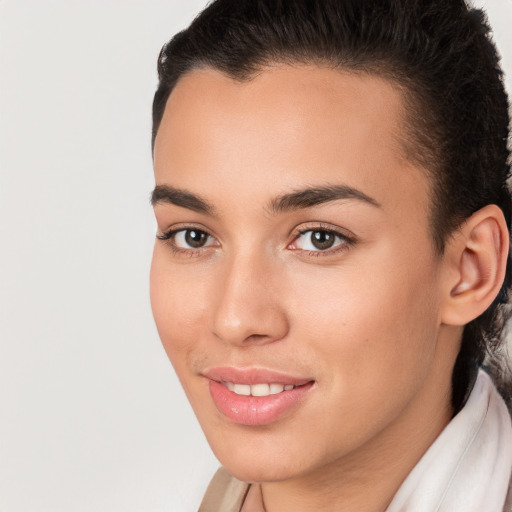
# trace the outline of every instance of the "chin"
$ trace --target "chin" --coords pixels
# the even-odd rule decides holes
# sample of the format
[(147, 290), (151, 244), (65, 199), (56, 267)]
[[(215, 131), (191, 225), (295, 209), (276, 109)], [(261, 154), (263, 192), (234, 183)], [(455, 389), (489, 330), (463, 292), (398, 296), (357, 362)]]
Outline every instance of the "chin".
[(286, 439), (271, 439), (272, 436), (260, 435), (233, 436), (234, 442), (228, 442), (224, 439), (208, 440), (213, 451), (222, 466), (233, 476), (239, 480), (251, 483), (263, 483), (283, 481), (300, 476), (308, 471), (308, 461), (303, 459), (305, 454), (303, 449), (298, 451), (286, 443)]

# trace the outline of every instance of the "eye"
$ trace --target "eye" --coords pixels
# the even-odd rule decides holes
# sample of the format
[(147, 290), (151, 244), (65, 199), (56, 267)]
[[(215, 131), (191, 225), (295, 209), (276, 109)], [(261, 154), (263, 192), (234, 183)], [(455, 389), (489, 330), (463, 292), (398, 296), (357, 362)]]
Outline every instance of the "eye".
[(295, 250), (300, 250), (314, 252), (326, 252), (330, 250), (334, 250), (351, 245), (353, 241), (341, 233), (327, 229), (310, 229), (301, 231), (292, 243), (289, 248)]
[(197, 249), (206, 246), (212, 241), (212, 237), (205, 232), (200, 230), (194, 229), (187, 229), (176, 232), (174, 236), (174, 242), (177, 247), (185, 249), (190, 249), (188, 248)]
[(174, 229), (157, 236), (160, 240), (169, 241), (176, 250), (190, 250), (199, 249), (210, 246), (216, 245), (215, 239), (205, 231), (194, 228), (189, 228), (185, 229)]

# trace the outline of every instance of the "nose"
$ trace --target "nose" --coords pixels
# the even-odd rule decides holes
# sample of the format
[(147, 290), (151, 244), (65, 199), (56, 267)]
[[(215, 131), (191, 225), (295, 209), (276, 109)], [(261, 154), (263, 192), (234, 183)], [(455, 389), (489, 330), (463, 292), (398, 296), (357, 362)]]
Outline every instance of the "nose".
[(212, 332), (219, 339), (226, 343), (241, 346), (254, 343), (263, 344), (274, 342), (285, 337), (289, 329), (289, 323), (282, 297), (284, 282), (280, 287), (278, 282), (279, 270), (272, 262), (265, 263), (253, 255), (249, 255), (245, 257), (237, 257), (225, 266), (224, 271), (220, 277), (219, 291), (214, 309)]

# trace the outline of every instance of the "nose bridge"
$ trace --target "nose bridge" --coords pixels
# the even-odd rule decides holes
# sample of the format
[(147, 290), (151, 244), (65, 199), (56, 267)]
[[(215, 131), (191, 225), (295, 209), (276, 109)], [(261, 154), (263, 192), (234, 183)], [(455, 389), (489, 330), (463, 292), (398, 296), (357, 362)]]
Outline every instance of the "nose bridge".
[(264, 343), (276, 341), (284, 337), (288, 329), (288, 323), (284, 305), (280, 300), (280, 291), (273, 286), (278, 268), (277, 262), (269, 256), (248, 250), (238, 252), (225, 259), (219, 287), (218, 301), (214, 308), (213, 329), (214, 335), (225, 342), (240, 345), (253, 342)]

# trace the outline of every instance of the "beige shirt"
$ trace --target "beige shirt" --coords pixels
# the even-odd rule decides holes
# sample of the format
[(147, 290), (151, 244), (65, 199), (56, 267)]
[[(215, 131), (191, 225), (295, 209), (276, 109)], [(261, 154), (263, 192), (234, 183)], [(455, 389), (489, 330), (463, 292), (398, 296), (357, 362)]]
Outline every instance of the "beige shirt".
[(262, 500), (261, 490), (259, 485), (251, 485), (240, 481), (230, 475), (225, 469), (221, 467), (214, 476), (209, 485), (198, 512), (265, 512)]

